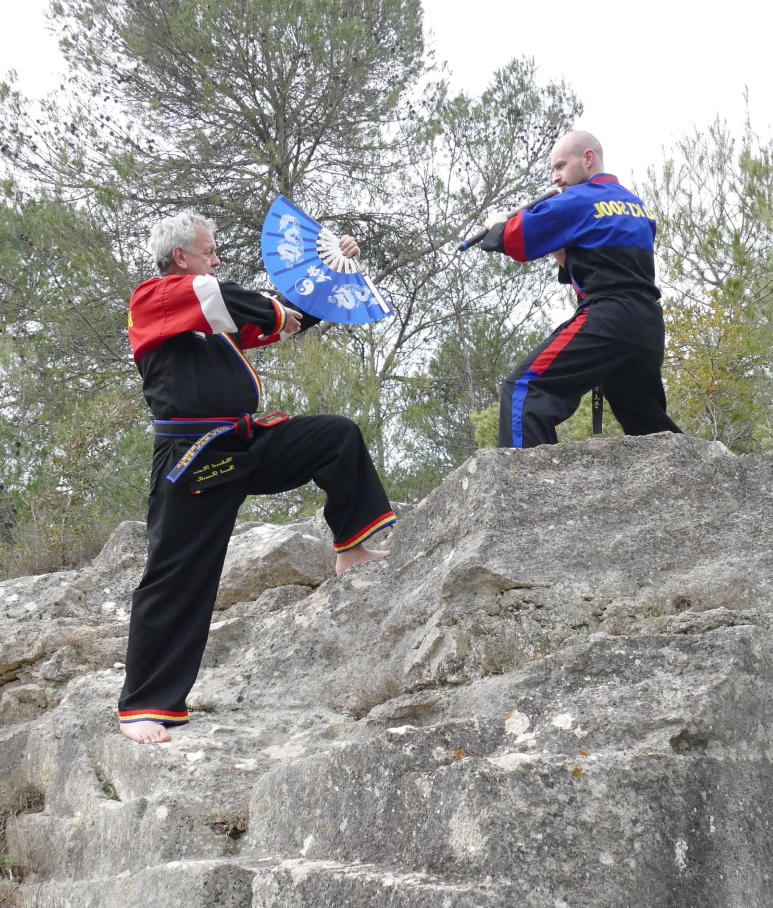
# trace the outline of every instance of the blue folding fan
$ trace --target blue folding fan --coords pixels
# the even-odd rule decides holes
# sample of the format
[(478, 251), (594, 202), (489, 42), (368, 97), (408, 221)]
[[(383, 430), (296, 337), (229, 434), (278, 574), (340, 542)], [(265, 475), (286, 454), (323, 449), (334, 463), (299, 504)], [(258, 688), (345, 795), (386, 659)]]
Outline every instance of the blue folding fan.
[(261, 250), (266, 269), (274, 284), (290, 303), (294, 303), (310, 315), (336, 323), (361, 324), (375, 321), (395, 313), (369, 278), (361, 272), (356, 259), (346, 258), (340, 251), (338, 237), (323, 227), (280, 194), (268, 211), (262, 231)]

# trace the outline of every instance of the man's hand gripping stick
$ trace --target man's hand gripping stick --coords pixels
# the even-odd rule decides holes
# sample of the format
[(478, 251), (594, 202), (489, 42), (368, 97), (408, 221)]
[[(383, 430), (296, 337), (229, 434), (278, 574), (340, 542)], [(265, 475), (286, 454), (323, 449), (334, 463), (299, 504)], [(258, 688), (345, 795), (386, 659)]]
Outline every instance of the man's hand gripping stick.
[[(535, 199), (512, 212), (507, 215), (508, 219), (513, 218), (520, 210), (530, 210), (538, 204), (552, 197), (557, 194), (559, 190), (552, 188)], [(459, 243), (457, 250), (461, 252), (465, 251), (481, 242), (485, 237), (489, 231), (485, 228), (466, 240)]]

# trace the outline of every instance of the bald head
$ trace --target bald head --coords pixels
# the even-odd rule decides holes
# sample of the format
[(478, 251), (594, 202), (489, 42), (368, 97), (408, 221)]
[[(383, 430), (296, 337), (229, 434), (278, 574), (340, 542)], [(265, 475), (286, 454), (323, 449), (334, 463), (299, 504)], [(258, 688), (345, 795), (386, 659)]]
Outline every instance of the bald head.
[(579, 130), (568, 133), (556, 141), (551, 154), (551, 168), (554, 174), (553, 181), (560, 188), (585, 182), (604, 170), (602, 145), (591, 133)]
[(560, 147), (564, 150), (577, 155), (581, 155), (587, 150), (592, 150), (599, 162), (603, 164), (603, 152), (601, 144), (595, 136), (586, 131), (577, 130), (569, 133), (558, 139), (554, 147), (554, 151)]

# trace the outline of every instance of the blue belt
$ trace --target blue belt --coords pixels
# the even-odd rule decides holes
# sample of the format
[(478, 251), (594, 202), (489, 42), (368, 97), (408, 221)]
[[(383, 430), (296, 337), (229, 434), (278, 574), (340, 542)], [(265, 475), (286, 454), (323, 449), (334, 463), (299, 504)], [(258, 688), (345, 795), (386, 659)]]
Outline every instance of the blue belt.
[(252, 439), (255, 421), (249, 413), (238, 417), (229, 417), (210, 419), (188, 419), (182, 418), (167, 420), (154, 420), (155, 436), (189, 437), (197, 439), (166, 477), (173, 483), (184, 473), (202, 450), (215, 438), (225, 435), (232, 435), (247, 440)]

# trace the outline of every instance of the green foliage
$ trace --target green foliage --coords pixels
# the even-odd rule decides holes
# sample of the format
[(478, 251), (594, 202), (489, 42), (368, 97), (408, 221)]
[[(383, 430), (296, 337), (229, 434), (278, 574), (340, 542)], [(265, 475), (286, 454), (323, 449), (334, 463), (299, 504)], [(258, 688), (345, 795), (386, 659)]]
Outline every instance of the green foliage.
[[(237, 261), (241, 278), (261, 272), (258, 236), (264, 213), (278, 191), (324, 214), (335, 183), (383, 167), (384, 127), (394, 120), (400, 101), (424, 70), (421, 14), (419, 0), (231, 0), (150, 0), (142, 3), (93, 0), (56, 0), (51, 9), (63, 36), (61, 46), (80, 88), (71, 123), (82, 142), (83, 176), (97, 187), (108, 187), (121, 198), (132, 192), (156, 213), (184, 207), (201, 208), (217, 219), (225, 260)], [(142, 186), (137, 186), (137, 172), (142, 172)]]
[[(481, 443), (478, 438), (480, 421), (492, 422), (487, 408), (494, 406), (497, 411), (502, 379), (549, 329), (544, 313), (544, 303), (538, 299), (527, 302), (518, 312), (518, 321), (514, 321), (509, 310), (512, 298), (505, 294), (504, 300), (492, 294), (484, 309), (472, 313), (460, 307), (454, 320), (442, 332), (425, 374), (405, 389), (412, 429), (419, 434), (426, 449), (433, 450), (444, 475), (474, 453)], [(544, 283), (538, 286), (533, 280), (538, 273), (541, 281), (546, 282), (547, 272), (531, 271), (529, 286), (535, 294), (544, 289)], [(492, 444), (496, 445), (496, 427), (494, 427)], [(488, 415), (473, 417), (474, 412)], [(517, 282), (517, 275), (508, 276)]]
[[(593, 437), (592, 424), (592, 393), (585, 394), (575, 414), (557, 427), (557, 432), (559, 443), (578, 441), (584, 441)], [(622, 430), (613, 415), (605, 398), (603, 410), (602, 433), (598, 437), (610, 437), (622, 435)]]
[(707, 290), (703, 301), (686, 298), (666, 300), (666, 315), (670, 339), (670, 344), (666, 376), (672, 398), (674, 411), (690, 433), (719, 440), (740, 453), (768, 446), (772, 428), (769, 411), (771, 400), (767, 372), (771, 348), (769, 326), (765, 317), (760, 317), (744, 298), (714, 290)]
[(471, 410), (470, 417), (473, 426), (475, 442), (478, 447), (498, 447), (498, 441), (499, 405), (493, 404), (483, 410)]
[(293, 344), (277, 344), (267, 349), (262, 358), (261, 369), (266, 390), (265, 407), (286, 412), (302, 412), (307, 415), (322, 414), (337, 414), (346, 416), (357, 422), (369, 446), (373, 446), (377, 439), (379, 420), (379, 390), (378, 378), (363, 360), (365, 346), (357, 344), (358, 333), (348, 334), (342, 331), (321, 336), (316, 331), (303, 334)]
[(663, 265), (664, 307), (668, 337), (665, 376), (673, 418), (690, 434), (720, 440), (737, 453), (771, 448), (773, 397), (769, 374), (773, 304), (773, 218), (773, 144), (761, 141), (748, 123), (740, 143), (732, 139), (725, 125), (717, 121), (706, 131), (684, 138), (678, 145), (678, 158), (667, 160), (660, 173), (650, 171), (645, 191), (659, 224), (658, 249)]
[(18, 482), (6, 498), (13, 508), (13, 520), (0, 544), (0, 562), (3, 577), (33, 574), (76, 565), (95, 556), (114, 527), (123, 519), (144, 519), (148, 467), (152, 443), (146, 414), (134, 397), (128, 399), (119, 386), (76, 404), (59, 420), (48, 423), (48, 436), (38, 454), (38, 470), (26, 483)]

